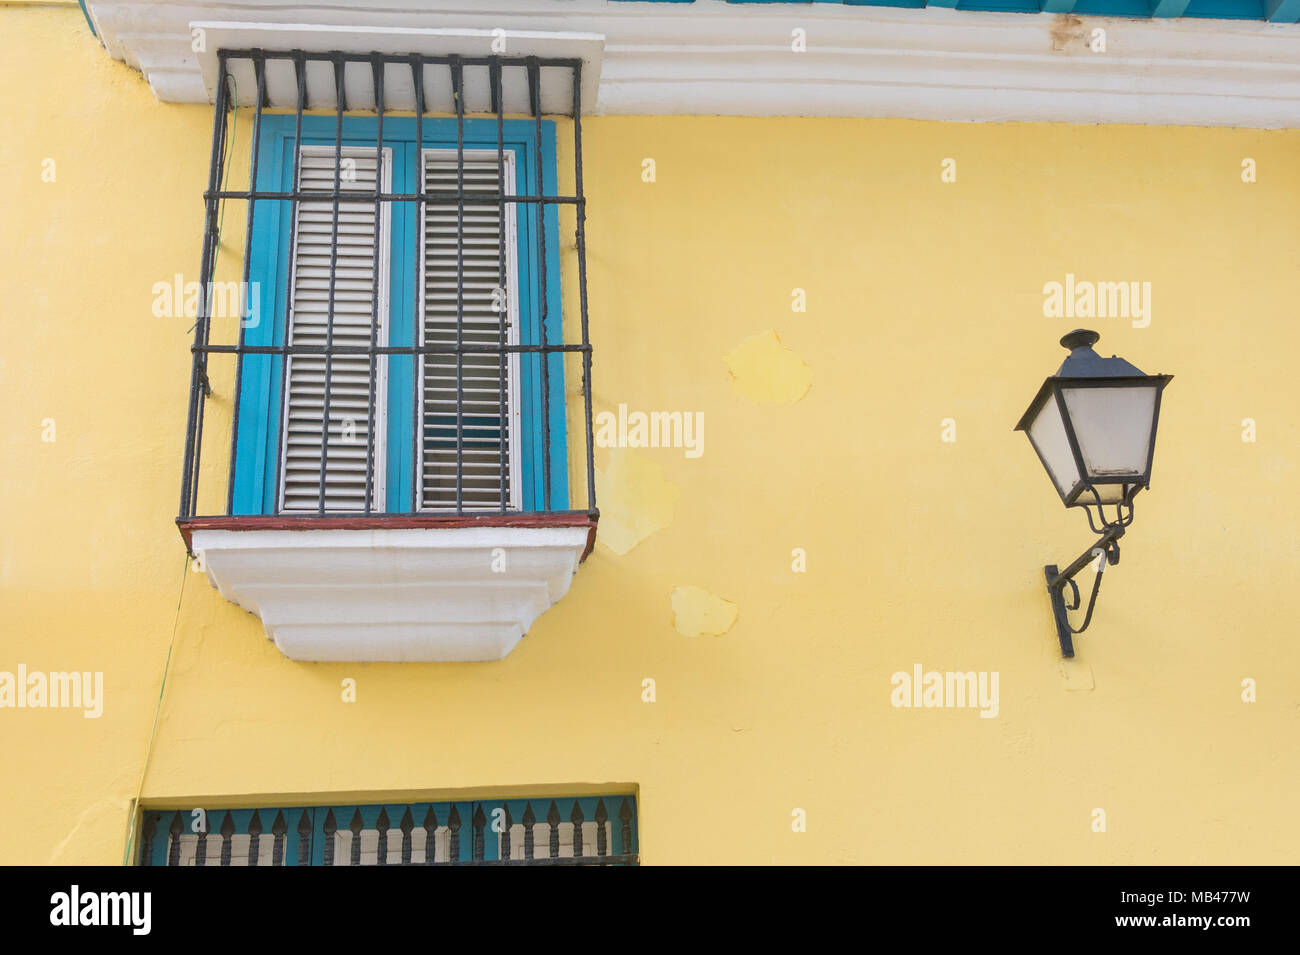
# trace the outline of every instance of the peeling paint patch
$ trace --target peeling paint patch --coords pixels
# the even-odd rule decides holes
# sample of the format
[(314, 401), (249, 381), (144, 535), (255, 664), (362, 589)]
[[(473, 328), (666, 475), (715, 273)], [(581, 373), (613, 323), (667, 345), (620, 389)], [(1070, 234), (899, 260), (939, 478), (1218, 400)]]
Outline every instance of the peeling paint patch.
[(756, 402), (770, 404), (796, 402), (804, 396), (811, 386), (812, 368), (795, 353), (782, 345), (775, 331), (770, 329), (747, 339), (723, 358), (728, 367), (735, 392)]
[(619, 555), (625, 555), (647, 537), (671, 524), (680, 489), (665, 477), (661, 466), (650, 458), (625, 449), (610, 449), (606, 469), (597, 468), (595, 472), (596, 496), (601, 505), (597, 541)]
[(727, 633), (734, 625), (738, 616), (738, 608), (736, 604), (695, 586), (679, 586), (672, 591), (671, 598), (675, 629), (684, 636), (719, 635)]

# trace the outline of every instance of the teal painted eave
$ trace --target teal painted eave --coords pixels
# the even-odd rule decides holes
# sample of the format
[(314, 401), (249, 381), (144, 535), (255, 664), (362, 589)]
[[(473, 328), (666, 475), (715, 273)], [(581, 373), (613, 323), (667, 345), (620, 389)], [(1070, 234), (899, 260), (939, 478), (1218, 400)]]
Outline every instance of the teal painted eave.
[(1270, 22), (1289, 23), (1297, 22), (1300, 18), (1300, 0), (1265, 0), (1264, 5), (1266, 17)]
[[(973, 12), (1072, 13), (1079, 15), (1159, 19), (1186, 17), (1202, 19), (1249, 20), (1288, 23), (1300, 22), (1300, 0), (726, 0), (733, 4), (765, 4), (808, 5), (814, 3), (905, 8), (941, 7)], [(619, 2), (664, 3), (691, 3), (695, 0), (613, 0)]]

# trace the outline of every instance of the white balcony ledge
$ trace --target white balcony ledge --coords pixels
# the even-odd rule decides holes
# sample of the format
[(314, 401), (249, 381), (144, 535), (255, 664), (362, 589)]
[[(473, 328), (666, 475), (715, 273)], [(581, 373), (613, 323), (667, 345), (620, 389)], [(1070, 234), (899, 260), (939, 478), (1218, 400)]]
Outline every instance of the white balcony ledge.
[(540, 615), (564, 597), (594, 535), (595, 521), (584, 516), (543, 516), (452, 521), (463, 526), (417, 526), (422, 519), (327, 519), (226, 518), (182, 523), (181, 530), (212, 583), (227, 599), (260, 617), (269, 637), (286, 657), (299, 661), (418, 662), (467, 662), (500, 660), (510, 653)]

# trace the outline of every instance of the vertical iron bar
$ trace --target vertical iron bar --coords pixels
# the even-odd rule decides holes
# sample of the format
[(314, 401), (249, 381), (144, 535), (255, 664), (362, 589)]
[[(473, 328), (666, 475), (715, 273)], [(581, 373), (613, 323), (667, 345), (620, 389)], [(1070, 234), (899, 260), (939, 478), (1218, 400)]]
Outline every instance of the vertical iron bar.
[(365, 514), (371, 514), (375, 465), (376, 431), (376, 383), (377, 357), (373, 349), (377, 347), (378, 330), (380, 319), (380, 263), (382, 207), (379, 197), (383, 189), (384, 72), (385, 68), (379, 54), (372, 54), (372, 79), (377, 117), (374, 228), (372, 271), (372, 321), (370, 331), (369, 382), (365, 498)]
[(273, 821), (271, 830), (273, 837), (271, 866), (280, 867), (284, 865), (283, 859), (287, 829), (287, 823), (281, 809)]
[(548, 827), (548, 858), (553, 859), (559, 858), (559, 826), (561, 822), (561, 817), (556, 802), (552, 800), (546, 816)]
[[(193, 512), (197, 511), (197, 483), (201, 468), (202, 440), (206, 402), (212, 392), (211, 383), (208, 372), (212, 309), (216, 266), (216, 261), (220, 254), (221, 226), (218, 222), (216, 238), (213, 245), (213, 260), (207, 281), (201, 281), (200, 296), (201, 317), (197, 323), (201, 338), (202, 359), (201, 364), (201, 377), (202, 393), (199, 400), (196, 427), (197, 440), (194, 449), (194, 468), (195, 476), (194, 498), (191, 504)], [(232, 109), (230, 121), (232, 142), (234, 137), (235, 109)], [(223, 140), (223, 168), (225, 164), (224, 153), (225, 145)]]
[(499, 497), (500, 513), (506, 513), (508, 500), (507, 480), (511, 462), (508, 458), (508, 428), (513, 427), (513, 422), (509, 414), (506, 391), (507, 333), (511, 304), (507, 281), (506, 225), (504, 167), (504, 110), (502, 90), (502, 70), (500, 58), (493, 57), (490, 68), (492, 98), (497, 120), (498, 214), (498, 288), (501, 292), (500, 302), (502, 310), (499, 316), (499, 402), (498, 406), (499, 424)]
[(387, 865), (388, 841), (388, 832), (391, 827), (391, 823), (386, 811), (386, 807), (381, 807), (376, 826), (378, 835), (376, 857), (376, 865)]
[[(547, 269), (545, 233), (546, 202), (541, 200), (535, 204), (537, 229), (540, 328), (542, 349), (539, 355), (541, 362), (543, 494), (541, 511), (549, 511), (551, 506), (550, 444), (551, 424), (549, 417), (549, 358), (547, 328), (548, 313), (547, 302)], [(540, 199), (544, 194), (542, 151), (543, 147), (540, 91), (540, 69), (538, 57), (528, 57), (529, 84), (535, 123), (535, 186)]]
[(606, 828), (608, 817), (607, 811), (602, 797), (597, 802), (594, 817), (597, 827), (596, 856), (608, 856), (608, 834)]
[(536, 818), (530, 802), (526, 802), (525, 811), (521, 821), (524, 829), (523, 856), (525, 860), (533, 860), (535, 856), (534, 827), (536, 822)]
[(184, 831), (183, 824), (180, 811), (176, 811), (173, 816), (172, 821), (168, 829), (170, 837), (166, 866), (177, 868), (180, 864), (180, 838)]
[(581, 61), (573, 66), (573, 113), (575, 158), (576, 244), (578, 271), (583, 372), (582, 379), (586, 433), (587, 509), (592, 514), (597, 513), (594, 484), (594, 451), (591, 373), (592, 356), (589, 342), (585, 231), (585, 199), (583, 187), (582, 147), (581, 138)]
[(572, 849), (574, 858), (583, 857), (583, 826), (585, 818), (578, 799), (574, 799), (570, 816), (570, 821), (573, 828)]
[(336, 124), (334, 176), (332, 207), (332, 230), (327, 308), (325, 359), (321, 435), (321, 456), (318, 501), (318, 514), (323, 516), (325, 512), (332, 366), (334, 315), (340, 205), (342, 120), (345, 107), (344, 80), (344, 61), (340, 54), (333, 57), (336, 92)]
[[(233, 845), (232, 841), (235, 829), (231, 813), (227, 811), (220, 828), (221, 844), (219, 866), (224, 867), (231, 867)], [(200, 837), (206, 840), (206, 833)]]
[(405, 809), (399, 825), (399, 829), (401, 833), (400, 860), (400, 865), (409, 865), (412, 861), (412, 832), (415, 825), (409, 804)]
[[(292, 166), (292, 196), (290, 202), (289, 263), (286, 278), (286, 288), (283, 341), (286, 347), (291, 344), (291, 328), (290, 315), (294, 307), (297, 217), (299, 209), (302, 145), (302, 117), (306, 104), (306, 57), (302, 51), (294, 51), (293, 56), (297, 97)], [(277, 430), (284, 422), (285, 428), (279, 435), (272, 503), (274, 511), (281, 511), (281, 486), (284, 473), (287, 468), (287, 445), (288, 433), (286, 417), (287, 386), (292, 358), (286, 353), (280, 356), (281, 371), (279, 404), (277, 408)]]
[(432, 865), (436, 863), (436, 843), (437, 819), (434, 807), (431, 803), (421, 824), (425, 834), (425, 865)]
[(464, 117), (463, 68), (459, 57), (453, 56), (450, 64), (452, 85), (456, 111), (457, 139), (457, 241), (456, 350), (456, 459), (457, 463), (456, 484), (456, 512), (459, 516), (463, 511), (464, 443), (463, 408), (464, 388), (463, 384), (464, 308), (464, 215), (465, 211), (464, 192)]
[(349, 830), (352, 835), (350, 849), (349, 866), (361, 866), (361, 850), (360, 835), (364, 828), (364, 823), (359, 808), (354, 811), (354, 815), (349, 826)]
[(415, 183), (415, 248), (413, 258), (414, 277), (413, 318), (413, 344), (417, 350), (412, 355), (412, 426), (414, 442), (412, 457), (412, 512), (421, 510), (423, 503), (423, 463), (426, 439), (423, 411), (423, 382), (425, 357), (417, 351), (423, 341), (424, 253), (426, 171), (424, 159), (423, 128), (422, 124), (425, 108), (423, 74), (424, 60), (419, 54), (410, 54), (415, 95), (416, 118), (416, 160), (418, 171)]
[(632, 811), (626, 796), (622, 801), (618, 816), (620, 823), (620, 836), (621, 850), (620, 855), (633, 855), (633, 848), (631, 828)]
[(157, 829), (157, 822), (160, 817), (158, 813), (146, 812), (143, 814), (141, 851), (139, 865), (144, 866), (153, 866), (152, 858), (153, 847)]
[(323, 866), (333, 866), (335, 862), (335, 835), (337, 831), (337, 823), (333, 809), (328, 809), (322, 828), (323, 842)]
[[(199, 446), (201, 440), (201, 421), (202, 391), (207, 387), (204, 327), (204, 314), (199, 314), (196, 321), (185, 449), (185, 457), (179, 517), (194, 517), (197, 494)], [(225, 112), (227, 105), (227, 67), (225, 54), (219, 51), (217, 86), (214, 109), (212, 154), (210, 161), (209, 194), (216, 192), (220, 187), (226, 133)], [(203, 292), (211, 281), (216, 251), (219, 200), (214, 195), (206, 200), (204, 237), (200, 274), (200, 310), (204, 310), (205, 296)]]
[[(449, 832), (449, 852), (447, 861), (452, 862), (460, 861), (460, 830), (462, 823), (457, 806), (453, 803), (450, 811), (448, 824)], [(480, 806), (471, 818), (471, 822), (473, 833), (471, 848), (476, 852), (475, 858), (482, 859), (482, 814)]]
[(309, 818), (308, 812), (305, 808), (301, 814), (297, 829), (299, 839), (297, 861), (298, 866), (309, 866), (312, 857), (314, 829), (313, 818)]
[(247, 857), (247, 866), (254, 867), (260, 864), (260, 838), (263, 831), (259, 810), (254, 809), (247, 827), (249, 838)]
[[(256, 105), (254, 115), (249, 180), (250, 193), (248, 204), (242, 272), (241, 300), (245, 299), (249, 291), (250, 264), (252, 241), (255, 219), (258, 165), (259, 160), (261, 121), (265, 97), (265, 57), (257, 50), (253, 60), (256, 73)], [(232, 515), (236, 476), (236, 454), (240, 423), (241, 389), (243, 361), (243, 350), (245, 343), (245, 318), (240, 314), (237, 343), (231, 434), (231, 450), (230, 454), (226, 513)], [(261, 319), (261, 297), (259, 289), (257, 298), (259, 310), (258, 321), (260, 325)]]

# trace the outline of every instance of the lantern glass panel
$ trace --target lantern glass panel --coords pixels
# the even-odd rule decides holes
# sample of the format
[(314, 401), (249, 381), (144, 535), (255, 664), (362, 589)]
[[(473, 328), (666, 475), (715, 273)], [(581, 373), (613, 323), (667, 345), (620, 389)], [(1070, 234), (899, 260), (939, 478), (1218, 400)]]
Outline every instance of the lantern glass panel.
[(1150, 455), (1157, 388), (1149, 385), (1128, 385), (1115, 387), (1063, 387), (1062, 393), (1077, 440), (1088, 478), (1140, 477), (1145, 474)]
[(1073, 489), (1080, 479), (1077, 467), (1066, 433), (1055, 395), (1049, 393), (1028, 429), (1029, 437), (1042, 458), (1050, 476), (1063, 497)]

